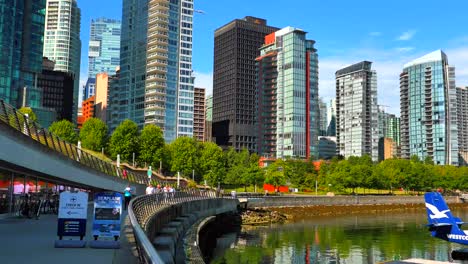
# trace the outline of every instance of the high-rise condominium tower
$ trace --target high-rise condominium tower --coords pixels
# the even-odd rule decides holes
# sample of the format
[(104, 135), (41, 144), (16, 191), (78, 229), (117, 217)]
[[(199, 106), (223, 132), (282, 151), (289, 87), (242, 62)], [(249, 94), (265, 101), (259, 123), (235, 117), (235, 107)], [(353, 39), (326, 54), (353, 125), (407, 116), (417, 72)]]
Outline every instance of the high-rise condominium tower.
[(337, 147), (337, 153), (345, 157), (369, 155), (374, 161), (378, 161), (378, 117), (377, 94), (377, 79), (376, 72), (371, 69), (372, 62), (364, 61), (344, 68), (336, 72), (336, 104), (337, 120), (336, 125)]
[(336, 135), (336, 99), (331, 99), (327, 108), (327, 136), (331, 136), (335, 137)]
[(180, 0), (176, 1), (158, 0), (123, 0), (123, 7), (121, 49), (120, 92), (120, 96), (118, 119), (119, 123), (125, 119), (130, 119), (134, 121), (141, 127), (147, 124), (154, 124), (160, 126), (163, 130), (166, 141), (170, 142), (180, 136), (193, 136), (194, 89), (192, 73), (192, 52), (193, 0)]
[(319, 98), (319, 118), (320, 116), (319, 125), (319, 136), (326, 136), (327, 134), (328, 123), (327, 122), (327, 105), (323, 100), (323, 98)]
[(205, 113), (206, 109), (205, 104), (205, 89), (203, 88), (199, 88), (195, 87), (194, 92), (195, 92), (194, 97), (194, 133), (193, 137), (199, 141), (202, 142), (204, 141), (205, 129)]
[(23, 1), (0, 1), (0, 98), (17, 107), (25, 106), (34, 107), (41, 107), (41, 92), (37, 85), (37, 78), (42, 70), (42, 55), (43, 43), (44, 23), (45, 1), (21, 0)]
[(73, 98), (73, 116), (72, 120), (77, 120), (78, 101), (79, 89), (80, 61), (81, 50), (80, 29), (80, 23), (81, 15), (76, 0), (47, 0), (46, 7), (45, 29), (44, 40), (44, 56), (55, 62), (54, 70), (71, 73), (74, 75)]
[(319, 108), (318, 103), (318, 58), (317, 51), (314, 47), (315, 41), (306, 39), (306, 32), (292, 27), (287, 27), (265, 37), (265, 43), (262, 47), (260, 57), (257, 58), (257, 90), (258, 150), (261, 155), (274, 156), (278, 158), (291, 157), (303, 158), (318, 157)]
[(91, 96), (95, 95), (96, 75), (100, 73), (106, 73), (109, 75), (115, 74), (116, 69), (120, 64), (120, 46), (121, 24), (119, 20), (104, 18), (100, 18), (91, 20), (88, 59), (88, 80), (85, 89), (83, 98), (86, 99)]
[(218, 145), (225, 147), (231, 146), (238, 150), (245, 148), (251, 151), (256, 151), (255, 100), (255, 84), (256, 80), (255, 59), (260, 54), (259, 50), (264, 42), (264, 37), (279, 29), (267, 25), (267, 21), (263, 19), (252, 17), (246, 17), (242, 19), (237, 19), (219, 28), (215, 32), (214, 56), (213, 97), (213, 135)]
[(459, 165), (468, 166), (468, 87), (456, 87), (457, 109), (458, 131), (459, 162)]
[(457, 108), (455, 78), (455, 71), (454, 67), (449, 67), (447, 57), (441, 50), (438, 50), (405, 64), (403, 71), (400, 75), (401, 125), (401, 152), (402, 158), (409, 158), (414, 155), (416, 155), (423, 160), (429, 157), (437, 164), (458, 165), (458, 140), (457, 117)]

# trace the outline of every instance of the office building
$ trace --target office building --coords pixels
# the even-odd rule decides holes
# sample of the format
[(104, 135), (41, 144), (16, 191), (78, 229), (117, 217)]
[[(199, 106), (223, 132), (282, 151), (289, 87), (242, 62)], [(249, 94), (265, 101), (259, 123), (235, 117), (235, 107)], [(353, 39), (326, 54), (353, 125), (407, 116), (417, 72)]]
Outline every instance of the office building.
[(46, 58), (43, 58), (43, 68), (42, 72), (38, 77), (38, 87), (42, 93), (42, 98), (41, 100), (43, 108), (52, 109), (56, 112), (55, 119), (60, 120), (65, 119), (71, 122), (76, 122), (72, 120), (73, 116), (73, 95), (74, 75), (70, 73), (58, 71), (54, 71), (54, 63)]
[(119, 66), (116, 70), (115, 74), (108, 77), (108, 103), (106, 117), (106, 123), (108, 128), (111, 132), (115, 130), (120, 123), (119, 116), (119, 112), (120, 102), (121, 98), (119, 97), (121, 93), (120, 90), (126, 88), (120, 86), (120, 69)]
[(263, 156), (306, 158), (318, 157), (319, 110), (318, 101), (318, 58), (317, 51), (314, 47), (315, 41), (306, 39), (306, 32), (292, 27), (287, 27), (265, 36), (265, 42), (260, 51), (260, 55), (257, 59), (257, 114), (258, 152)]
[(44, 46), (43, 53), (45, 57), (55, 62), (54, 71), (60, 71), (73, 74), (74, 79), (73, 94), (73, 116), (72, 120), (77, 121), (77, 116), (79, 89), (80, 63), (81, 49), (80, 30), (81, 12), (77, 5), (77, 0), (47, 0), (46, 7), (44, 42)]
[(337, 137), (336, 136), (336, 99), (331, 99), (327, 108), (327, 136)]
[(214, 141), (212, 135), (212, 119), (213, 103), (213, 99), (212, 95), (208, 95), (210, 96), (207, 96), (205, 106), (206, 107), (205, 114), (205, 132), (204, 141), (207, 142), (212, 142)]
[(264, 42), (264, 37), (269, 34), (278, 30), (278, 28), (268, 26), (265, 19), (250, 17), (246, 17), (242, 19), (236, 19), (221, 27), (215, 31), (214, 56), (213, 95), (213, 136), (216, 140), (216, 143), (224, 148), (231, 146), (238, 150), (245, 148), (252, 152), (257, 151), (256, 145), (255, 88), (256, 77), (255, 64), (255, 60), (260, 54), (259, 50)]
[(338, 154), (345, 157), (369, 155), (373, 161), (378, 161), (378, 142), (379, 138), (378, 129), (377, 85), (377, 76), (376, 71), (372, 70), (372, 62), (366, 61), (361, 62), (336, 71), (336, 108), (337, 118), (336, 125), (337, 147)]
[(83, 124), (89, 119), (94, 117), (95, 101), (95, 96), (93, 96), (87, 99), (82, 102), (82, 108), (81, 106), (82, 112), (82, 118), (81, 120)]
[(455, 78), (455, 68), (449, 66), (447, 56), (440, 50), (438, 50), (405, 64), (403, 71), (400, 75), (401, 138), (401, 152), (402, 158), (408, 159), (414, 155), (418, 156), (422, 161), (428, 157), (433, 160), (435, 164), (445, 165), (458, 165), (458, 140), (457, 117), (457, 108)]
[(41, 74), (42, 68), (42, 57), (44, 26), (44, 17), (45, 1), (21, 0), (23, 1), (4, 1), (0, 2), (0, 99), (3, 99), (7, 103), (19, 108), (25, 106), (36, 108), (41, 108), (41, 92), (37, 86), (37, 77)]
[(328, 136), (319, 136), (318, 141), (318, 158), (328, 160), (336, 156), (336, 137)]
[(459, 158), (459, 165), (466, 166), (468, 165), (468, 87), (457, 87), (456, 90), (457, 109), (458, 131), (458, 136)]
[(115, 19), (101, 18), (91, 20), (88, 56), (88, 78), (84, 93), (84, 100), (91, 96), (95, 95), (95, 90), (93, 89), (96, 82), (96, 74), (103, 73), (112, 74), (120, 64), (120, 46), (121, 22)]
[(204, 141), (205, 127), (205, 89), (203, 88), (199, 88), (195, 87), (194, 92), (194, 132), (193, 137), (199, 141), (202, 142)]
[(101, 120), (105, 123), (107, 122), (107, 115), (108, 99), (109, 79), (109, 75), (106, 73), (100, 73), (96, 75), (96, 83), (95, 106), (95, 117), (100, 119)]
[(192, 56), (193, 0), (182, 0), (178, 1), (156, 0), (152, 1), (142, 0), (123, 0), (123, 10), (120, 59), (121, 63), (119, 98), (118, 123), (126, 119), (130, 119), (136, 122), (140, 128), (147, 124), (154, 124), (162, 128), (166, 142), (170, 142), (180, 136), (193, 136), (194, 102), (194, 79), (192, 75)]
[(323, 98), (319, 98), (319, 118), (320, 116), (319, 125), (319, 136), (326, 136), (327, 132), (328, 125), (327, 122), (327, 105), (323, 100)]

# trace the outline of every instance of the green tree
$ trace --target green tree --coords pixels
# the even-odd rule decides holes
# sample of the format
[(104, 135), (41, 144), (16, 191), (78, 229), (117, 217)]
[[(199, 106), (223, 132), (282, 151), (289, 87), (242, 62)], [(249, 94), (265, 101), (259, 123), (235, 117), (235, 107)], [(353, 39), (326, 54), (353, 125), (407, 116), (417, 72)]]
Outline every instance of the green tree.
[(197, 161), (199, 153), (198, 146), (198, 142), (194, 139), (190, 137), (179, 137), (174, 141), (170, 144), (171, 152), (171, 171), (175, 173), (180, 171), (183, 175), (188, 176), (192, 174), (192, 171), (197, 169)]
[(198, 161), (199, 165), (199, 171), (200, 173), (210, 186), (215, 186), (219, 183), (220, 184), (224, 183), (225, 178), (225, 158), (222, 149), (214, 143), (210, 142), (206, 142), (202, 144), (200, 152), (200, 157)]
[(29, 121), (35, 121), (33, 122), (37, 121), (37, 117), (36, 115), (30, 107), (23, 107), (18, 110), (21, 113), (25, 115), (27, 114), (28, 116)]
[(280, 159), (278, 159), (272, 164), (265, 168), (265, 183), (275, 186), (275, 189), (280, 186), (286, 184), (286, 178), (284, 173), (284, 169), (286, 165), (284, 161)]
[(95, 151), (101, 151), (102, 148), (106, 146), (107, 140), (107, 136), (108, 130), (106, 124), (101, 120), (97, 118), (89, 118), (83, 125), (80, 131), (79, 137), (83, 147)]
[(74, 124), (67, 120), (63, 119), (63, 120), (52, 123), (48, 130), (52, 133), (60, 138), (65, 141), (75, 144), (78, 142), (78, 135), (75, 129), (75, 128)]
[(119, 154), (122, 160), (128, 161), (132, 159), (134, 153), (138, 154), (138, 127), (136, 123), (128, 119), (122, 122), (115, 130), (112, 134), (110, 139), (109, 146), (109, 150), (112, 158), (116, 159), (117, 155)]
[(164, 160), (163, 159), (163, 154), (162, 150), (164, 146), (164, 139), (162, 130), (156, 125), (152, 124), (145, 126), (140, 135), (139, 140), (139, 160), (155, 167), (159, 167), (160, 161)]

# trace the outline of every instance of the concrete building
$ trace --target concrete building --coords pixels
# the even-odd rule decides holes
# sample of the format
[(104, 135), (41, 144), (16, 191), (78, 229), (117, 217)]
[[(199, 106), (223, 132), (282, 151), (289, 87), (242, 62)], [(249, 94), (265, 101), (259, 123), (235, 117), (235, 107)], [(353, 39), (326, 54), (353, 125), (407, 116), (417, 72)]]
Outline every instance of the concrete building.
[(336, 72), (336, 104), (337, 120), (336, 124), (337, 146), (338, 154), (345, 157), (369, 155), (374, 161), (378, 161), (378, 118), (377, 95), (377, 76), (376, 71), (372, 70), (372, 62), (364, 61), (344, 68)]
[(224, 148), (231, 146), (238, 150), (245, 148), (252, 152), (257, 151), (256, 142), (255, 91), (256, 74), (255, 67), (255, 60), (260, 54), (259, 49), (264, 42), (264, 37), (269, 34), (278, 30), (278, 28), (268, 26), (266, 20), (260, 18), (250, 17), (246, 17), (242, 19), (236, 19), (221, 27), (215, 30), (214, 56), (213, 95), (213, 137), (216, 139), (216, 143)]
[(120, 46), (121, 24), (120, 20), (105, 18), (91, 19), (88, 58), (88, 79), (83, 94), (83, 100), (95, 95), (94, 85), (96, 84), (96, 74), (103, 73), (112, 74), (120, 64)]
[(457, 105), (455, 81), (455, 68), (449, 66), (447, 56), (440, 50), (438, 50), (405, 64), (403, 71), (400, 75), (401, 141), (401, 151), (402, 157), (407, 159), (416, 154), (422, 161), (428, 157), (432, 159), (435, 164), (444, 165), (458, 165), (458, 150)]
[(113, 131), (120, 123), (119, 114), (119, 110), (121, 98), (119, 97), (121, 93), (121, 89), (126, 89), (120, 86), (120, 69), (118, 66), (114, 75), (108, 76), (108, 101), (106, 117), (106, 121), (107, 127)]
[(44, 42), (44, 47), (43, 52), (44, 56), (55, 62), (54, 70), (73, 74), (74, 79), (73, 94), (73, 116), (72, 120), (77, 120), (77, 113), (79, 98), (80, 61), (81, 51), (80, 29), (81, 13), (80, 8), (78, 8), (76, 0), (47, 0), (46, 7)]
[(107, 113), (108, 101), (109, 79), (109, 75), (106, 73), (100, 73), (96, 75), (96, 83), (95, 106), (95, 117), (100, 119), (105, 123), (107, 123)]
[(195, 87), (194, 92), (194, 133), (193, 137), (199, 141), (202, 142), (204, 141), (205, 129), (205, 89), (203, 88), (199, 88)]
[(82, 112), (82, 120), (81, 118), (82, 123), (84, 123), (89, 119), (94, 117), (95, 103), (95, 97), (93, 96), (89, 98), (82, 102), (82, 108), (81, 106)]
[(77, 122), (71, 118), (73, 118), (73, 97), (74, 75), (70, 73), (58, 71), (53, 71), (54, 63), (46, 58), (43, 59), (43, 68), (42, 72), (38, 77), (38, 87), (42, 92), (42, 97), (41, 102), (43, 107), (49, 109), (53, 109), (56, 114), (56, 118), (53, 121), (65, 119), (71, 122)]
[(212, 136), (212, 119), (213, 103), (213, 99), (212, 95), (208, 95), (210, 96), (207, 96), (205, 104), (206, 109), (205, 110), (205, 130), (204, 141), (207, 142), (213, 142), (214, 140)]
[(258, 152), (263, 156), (274, 156), (278, 158), (291, 157), (308, 159), (312, 156), (318, 157), (319, 110), (318, 101), (318, 58), (317, 51), (314, 47), (315, 41), (306, 39), (306, 32), (292, 27), (287, 27), (265, 36), (265, 42), (260, 51), (260, 55), (257, 59), (257, 129), (258, 133), (257, 140)]
[(466, 87), (457, 87), (456, 90), (457, 109), (458, 131), (458, 136), (459, 158), (459, 164), (463, 166), (468, 166), (468, 86)]
[[(118, 117), (117, 124), (126, 119), (130, 119), (136, 122), (141, 129), (146, 124), (154, 124), (162, 128), (166, 142), (171, 142), (180, 136), (193, 136), (194, 102), (194, 80), (192, 72), (193, 0), (168, 1), (164, 0), (123, 0), (123, 7), (120, 59), (121, 65), (120, 80)], [(116, 128), (111, 126), (111, 130)]]
[(25, 106), (33, 108), (41, 108), (41, 92), (37, 86), (37, 77), (41, 74), (42, 68), (44, 25), (44, 12), (45, 5), (44, 1), (22, 0), (24, 1), (2, 1), (0, 4), (0, 89), (0, 99), (18, 108)]

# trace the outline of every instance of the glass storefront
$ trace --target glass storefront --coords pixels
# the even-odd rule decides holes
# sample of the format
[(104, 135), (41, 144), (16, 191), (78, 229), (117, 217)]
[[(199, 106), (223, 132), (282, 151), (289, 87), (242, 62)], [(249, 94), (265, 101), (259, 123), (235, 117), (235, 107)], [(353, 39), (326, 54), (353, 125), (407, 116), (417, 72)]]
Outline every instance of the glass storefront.
[(20, 211), (24, 203), (33, 200), (37, 201), (40, 200), (56, 201), (60, 192), (67, 190), (82, 190), (75, 187), (54, 181), (52, 181), (38, 177), (16, 173), (0, 168), (0, 216), (13, 215), (21, 215)]

